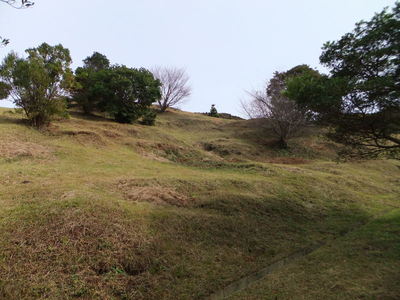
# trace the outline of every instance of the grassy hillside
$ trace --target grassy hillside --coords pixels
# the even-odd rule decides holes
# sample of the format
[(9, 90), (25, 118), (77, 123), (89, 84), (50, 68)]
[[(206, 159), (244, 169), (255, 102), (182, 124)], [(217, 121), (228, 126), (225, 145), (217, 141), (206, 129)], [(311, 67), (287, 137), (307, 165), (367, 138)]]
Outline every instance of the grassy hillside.
[(244, 290), (232, 295), (229, 299), (244, 299), (248, 300), (257, 299), (398, 299), (400, 294), (399, 288), (400, 276), (400, 210), (393, 211), (335, 241), (330, 243), (298, 261), (270, 274), (262, 280), (254, 283)]
[[(322, 271), (334, 262), (338, 263), (336, 275), (349, 272), (348, 259), (360, 266), (349, 279), (340, 281), (341, 299), (354, 299), (353, 286), (365, 286), (362, 296), (372, 298), (377, 294), (368, 284), (372, 282), (378, 285), (388, 278), (398, 277), (399, 241), (388, 236), (398, 231), (399, 218), (393, 213), (385, 217), (386, 213), (400, 207), (400, 163), (396, 161), (378, 161), (339, 163), (335, 161), (335, 145), (323, 139), (317, 128), (308, 128), (302, 137), (291, 141), (291, 152), (274, 149), (271, 132), (259, 121), (229, 120), (176, 111), (161, 114), (155, 127), (117, 124), (99, 117), (88, 118), (74, 112), (69, 120), (56, 121), (45, 133), (24, 126), (19, 115), (8, 109), (1, 109), (0, 117), (0, 298), (8, 299), (203, 299), (238, 279), (315, 242), (332, 243), (332, 247), (315, 254), (288, 269), (281, 269), (272, 283), (266, 279), (253, 288), (242, 291), (241, 299), (275, 299), (270, 295), (280, 295), (279, 299), (293, 299), (297, 291), (319, 291), (310, 294), (309, 300), (334, 296), (328, 280), (334, 280)], [(392, 284), (380, 287), (379, 296), (386, 297), (400, 296), (400, 286)], [(360, 246), (363, 240), (376, 244), (378, 259)], [(346, 235), (351, 230), (369, 222), (379, 216), (390, 223), (369, 223), (368, 228)], [(360, 275), (372, 265), (379, 269), (379, 273), (368, 275), (369, 281)], [(313, 277), (306, 281), (301, 278), (309, 269)], [(342, 259), (334, 260), (336, 253)]]

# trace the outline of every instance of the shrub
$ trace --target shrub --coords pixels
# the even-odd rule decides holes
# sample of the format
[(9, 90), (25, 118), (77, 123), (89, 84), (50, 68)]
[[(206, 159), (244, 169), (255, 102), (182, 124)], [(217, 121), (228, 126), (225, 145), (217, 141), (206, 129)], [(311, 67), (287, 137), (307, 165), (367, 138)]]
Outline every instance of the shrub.
[(155, 122), (157, 114), (156, 111), (149, 109), (143, 114), (141, 122), (144, 125), (152, 126), (155, 125)]

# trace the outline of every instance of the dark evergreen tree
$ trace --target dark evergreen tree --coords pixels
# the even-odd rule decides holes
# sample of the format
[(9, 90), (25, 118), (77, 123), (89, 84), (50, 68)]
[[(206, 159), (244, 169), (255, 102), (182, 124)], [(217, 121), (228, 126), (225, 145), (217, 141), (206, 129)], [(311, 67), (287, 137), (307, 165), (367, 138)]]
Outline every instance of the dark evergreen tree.
[(385, 9), (380, 13), (376, 14), (370, 21), (363, 21), (358, 23), (353, 31), (344, 35), (340, 40), (326, 43), (323, 48), (323, 52), (320, 58), (321, 63), (330, 69), (330, 75), (326, 76), (313, 74), (309, 72), (288, 82), (287, 95), (302, 105), (316, 112), (321, 120), (323, 120), (333, 127), (330, 137), (336, 141), (350, 146), (360, 154), (369, 155), (376, 155), (384, 153), (396, 156), (400, 151), (400, 5), (398, 1), (392, 10)]
[(219, 117), (218, 112), (215, 106), (215, 104), (212, 104), (209, 114), (209, 116), (214, 117)]
[(75, 74), (77, 84), (73, 94), (73, 99), (82, 109), (87, 114), (93, 113), (97, 109), (101, 109), (102, 103), (106, 101), (105, 97), (109, 97), (106, 83), (109, 76), (110, 63), (106, 56), (95, 51), (92, 55), (83, 60), (84, 66), (76, 69)]
[(98, 106), (103, 110), (109, 113), (117, 122), (124, 123), (130, 123), (138, 119), (147, 113), (153, 102), (156, 102), (161, 96), (160, 87), (161, 83), (155, 78), (151, 72), (144, 68), (138, 69), (129, 68), (124, 66), (115, 66), (106, 71), (106, 76), (104, 82), (103, 81), (105, 94)]

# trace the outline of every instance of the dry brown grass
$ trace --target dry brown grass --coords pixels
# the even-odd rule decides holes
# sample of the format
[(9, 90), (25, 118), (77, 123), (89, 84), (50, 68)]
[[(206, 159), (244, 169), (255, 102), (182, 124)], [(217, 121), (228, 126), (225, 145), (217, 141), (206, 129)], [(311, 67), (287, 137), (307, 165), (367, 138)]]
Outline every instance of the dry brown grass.
[(159, 205), (172, 205), (180, 207), (184, 206), (188, 206), (193, 200), (192, 198), (177, 191), (175, 188), (161, 185), (161, 184), (154, 180), (147, 181), (131, 179), (132, 180), (119, 180), (117, 187), (119, 191), (123, 193), (125, 199), (138, 202), (147, 202)]
[(20, 219), (15, 221), (15, 226), (8, 226), (6, 237), (1, 243), (2, 249), (2, 258), (8, 262), (0, 266), (0, 299), (31, 299), (35, 298), (66, 299), (74, 298), (87, 299), (110, 299), (111, 295), (117, 296), (129, 291), (135, 294), (134, 287), (142, 286), (142, 281), (148, 280), (149, 270), (154, 263), (152, 259), (156, 257), (154, 242), (145, 233), (145, 226), (138, 218), (130, 219), (120, 209), (112, 209), (100, 206), (96, 206), (91, 209), (79, 207), (72, 207), (61, 209), (49, 206), (45, 214), (31, 215), (29, 219), (22, 215)]
[(48, 147), (38, 144), (30, 142), (26, 142), (17, 140), (9, 141), (11, 140), (3, 140), (0, 146), (0, 157), (10, 159), (18, 157), (46, 158), (50, 157), (53, 151)]

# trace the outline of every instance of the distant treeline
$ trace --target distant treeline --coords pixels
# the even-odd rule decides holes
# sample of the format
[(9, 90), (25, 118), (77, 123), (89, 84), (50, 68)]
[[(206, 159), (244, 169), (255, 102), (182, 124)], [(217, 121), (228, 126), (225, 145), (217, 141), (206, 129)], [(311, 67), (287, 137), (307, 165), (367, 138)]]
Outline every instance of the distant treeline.
[[(386, 8), (369, 20), (357, 23), (353, 31), (344, 35), (340, 40), (325, 43), (319, 61), (330, 73), (324, 74), (304, 64), (296, 66), (286, 71), (275, 72), (272, 77), (262, 89), (250, 92), (248, 101), (242, 101), (242, 109), (249, 118), (263, 118), (268, 120), (280, 146), (285, 149), (289, 147), (288, 141), (309, 124), (317, 122), (329, 129), (327, 138), (347, 146), (348, 153), (371, 157), (388, 156), (400, 159), (400, 2), (396, 2), (392, 9)], [(72, 61), (69, 50), (60, 44), (54, 46), (44, 43), (37, 47), (27, 49), (25, 57), (12, 52), (5, 57), (0, 65), (0, 99), (12, 99), (15, 105), (21, 108), (32, 125), (39, 128), (48, 125), (55, 117), (68, 117), (67, 105), (78, 105), (87, 114), (101, 112), (120, 123), (139, 122), (146, 125), (154, 125), (157, 114), (173, 107), (177, 107), (190, 97), (192, 90), (189, 83), (189, 78), (184, 69), (174, 68), (133, 68), (118, 64), (111, 64), (105, 55), (95, 52), (83, 60), (83, 66), (73, 71), (71, 67)], [(216, 105), (212, 104), (210, 112), (201, 114), (224, 119), (242, 119), (227, 113), (218, 113)], [(154, 103), (158, 103), (159, 110), (154, 109)]]

